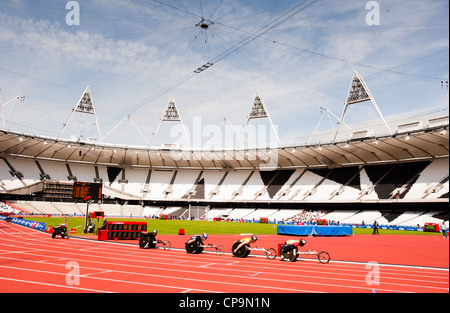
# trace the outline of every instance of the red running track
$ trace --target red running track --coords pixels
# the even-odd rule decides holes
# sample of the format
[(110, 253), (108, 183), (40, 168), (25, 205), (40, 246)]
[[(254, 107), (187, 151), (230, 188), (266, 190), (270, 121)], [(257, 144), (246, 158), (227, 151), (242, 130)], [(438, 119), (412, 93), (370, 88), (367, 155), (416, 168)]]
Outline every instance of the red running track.
[[(309, 249), (328, 250), (333, 261), (324, 265), (316, 261), (282, 262), (278, 259), (273, 261), (253, 255), (246, 259), (237, 259), (228, 254), (218, 256), (212, 253), (203, 253), (199, 255), (188, 255), (183, 249), (161, 250), (141, 250), (135, 244), (125, 244), (76, 239), (52, 239), (50, 235), (19, 226), (1, 223), (0, 228), (0, 293), (173, 293), (238, 293), (242, 294), (295, 293), (449, 293), (448, 242), (439, 237), (409, 236), (417, 244), (412, 244), (402, 236), (394, 238), (390, 236), (354, 236), (350, 238), (308, 238)], [(228, 252), (231, 245), (239, 236), (211, 236), (208, 242), (216, 244), (224, 244)], [(289, 238), (276, 236), (260, 236), (259, 245), (266, 248)], [(162, 240), (171, 240), (174, 248), (182, 248), (186, 237), (174, 236), (160, 236)], [(374, 261), (379, 262), (379, 267), (368, 266), (365, 262)], [(434, 253), (437, 248), (438, 255), (427, 257), (427, 253)], [(446, 266), (439, 265), (446, 260)]]

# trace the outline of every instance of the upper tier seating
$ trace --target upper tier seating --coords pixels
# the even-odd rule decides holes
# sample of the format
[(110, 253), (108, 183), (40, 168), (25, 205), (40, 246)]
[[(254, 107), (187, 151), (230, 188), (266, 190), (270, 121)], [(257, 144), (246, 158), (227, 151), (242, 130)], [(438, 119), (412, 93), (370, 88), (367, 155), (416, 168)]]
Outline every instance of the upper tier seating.
[(252, 201), (256, 200), (268, 202), (285, 201), (308, 202), (352, 202), (386, 200), (402, 200), (415, 201), (449, 199), (449, 158), (429, 161), (331, 169), (312, 169), (282, 170), (270, 172), (262, 172), (255, 170), (204, 170), (166, 170), (142, 168), (119, 168), (100, 165), (96, 166), (83, 164), (67, 164), (62, 162), (16, 158), (2, 156), (0, 160), (0, 193), (28, 194), (31, 186), (37, 186), (44, 181), (69, 182), (73, 181), (94, 182), (103, 182), (106, 190), (112, 195), (120, 195), (124, 198), (148, 200), (170, 200), (195, 199), (221, 201)]

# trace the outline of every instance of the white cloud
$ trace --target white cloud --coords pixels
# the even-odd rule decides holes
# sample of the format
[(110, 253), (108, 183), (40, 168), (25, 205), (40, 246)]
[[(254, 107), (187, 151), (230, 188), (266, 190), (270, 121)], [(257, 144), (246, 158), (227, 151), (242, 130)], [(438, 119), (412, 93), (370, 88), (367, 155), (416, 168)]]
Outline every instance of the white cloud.
[[(79, 1), (82, 11), (80, 27), (70, 27), (64, 24), (65, 11), (57, 1), (31, 2), (23, 0), (0, 3), (0, 83), (5, 99), (22, 93), (27, 96), (27, 107), (35, 127), (56, 135), (86, 86), (90, 84), (103, 132), (107, 132), (129, 113), (150, 138), (171, 95), (176, 99), (187, 125), (191, 127), (193, 117), (201, 116), (205, 122), (219, 124), (225, 116), (235, 124), (244, 125), (256, 91), (263, 97), (282, 135), (303, 137), (311, 134), (320, 117), (320, 106), (330, 107), (337, 115), (342, 110), (353, 69), (357, 69), (363, 76), (369, 76), (368, 83), (385, 113), (397, 113), (405, 107), (420, 107), (427, 95), (440, 91), (439, 82), (415, 77), (390, 74), (371, 75), (378, 73), (379, 69), (392, 67), (422, 58), (424, 62), (416, 62), (400, 68), (402, 72), (432, 77), (448, 76), (448, 52), (429, 58), (425, 57), (448, 48), (448, 28), (447, 3), (440, 1), (380, 1), (382, 18), (380, 28), (365, 25), (365, 1), (319, 1), (303, 12), (218, 62), (210, 69), (173, 88), (167, 88), (199, 67), (227, 50), (262, 28), (297, 4), (289, 0), (249, 2), (247, 6), (236, 0), (223, 1), (214, 16), (217, 23), (208, 28), (210, 51), (200, 28), (194, 26), (201, 21), (190, 13), (201, 15), (199, 1), (167, 2), (168, 7), (149, 0), (145, 6), (141, 1), (119, 0)], [(220, 1), (203, 1), (205, 16), (210, 16)], [(16, 124), (21, 115), (17, 112), (11, 118)], [(391, 99), (394, 93), (408, 96)], [(49, 113), (55, 117), (50, 121), (44, 119)]]

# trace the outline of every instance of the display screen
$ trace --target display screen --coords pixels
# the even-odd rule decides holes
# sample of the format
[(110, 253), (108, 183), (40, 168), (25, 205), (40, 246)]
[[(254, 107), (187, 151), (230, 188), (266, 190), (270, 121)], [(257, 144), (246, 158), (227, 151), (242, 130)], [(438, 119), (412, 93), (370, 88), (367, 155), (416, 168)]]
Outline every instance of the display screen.
[(141, 232), (121, 232), (111, 231), (107, 233), (107, 238), (110, 239), (134, 239), (141, 238)]
[(129, 222), (110, 222), (107, 226), (107, 239), (110, 240), (118, 239), (121, 240), (128, 240), (137, 239), (141, 238), (143, 232), (147, 232), (147, 223)]
[(91, 196), (91, 200), (97, 201), (102, 199), (102, 186), (104, 186), (100, 183), (92, 183), (76, 182), (74, 183), (73, 194), (73, 198), (77, 200), (83, 200)]
[(424, 231), (427, 232), (437, 232), (437, 225), (433, 224), (425, 224)]
[(126, 223), (122, 224), (108, 224), (108, 231), (135, 231), (137, 232), (142, 231), (147, 231), (147, 225), (143, 224), (129, 224)]

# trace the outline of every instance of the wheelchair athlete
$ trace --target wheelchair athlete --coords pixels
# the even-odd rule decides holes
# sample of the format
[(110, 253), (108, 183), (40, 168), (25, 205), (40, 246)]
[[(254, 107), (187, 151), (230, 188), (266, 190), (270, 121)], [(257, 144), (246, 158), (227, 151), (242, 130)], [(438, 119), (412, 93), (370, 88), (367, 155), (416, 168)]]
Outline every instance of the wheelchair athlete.
[(283, 261), (292, 262), (296, 262), (298, 257), (298, 251), (300, 246), (300, 248), (306, 245), (306, 240), (302, 239), (300, 241), (296, 240), (289, 240), (285, 242), (285, 245), (281, 246), (280, 255), (281, 253), (281, 260)]
[(139, 245), (141, 249), (152, 249), (156, 248), (156, 245), (157, 241), (156, 236), (158, 233), (158, 231), (154, 229), (152, 233), (142, 234), (142, 236), (139, 242)]
[(253, 236), (249, 238), (245, 238), (235, 243), (232, 248), (232, 252), (235, 257), (244, 258), (248, 257), (249, 253), (250, 255), (250, 250), (246, 248), (250, 248), (250, 244), (255, 243), (258, 239), (254, 234)]
[(208, 239), (208, 235), (205, 233), (202, 235), (195, 235), (190, 238), (186, 243), (185, 246), (187, 253), (192, 254), (199, 254), (203, 252), (204, 248), (204, 246), (203, 241)]

